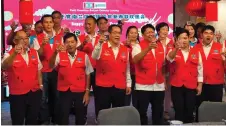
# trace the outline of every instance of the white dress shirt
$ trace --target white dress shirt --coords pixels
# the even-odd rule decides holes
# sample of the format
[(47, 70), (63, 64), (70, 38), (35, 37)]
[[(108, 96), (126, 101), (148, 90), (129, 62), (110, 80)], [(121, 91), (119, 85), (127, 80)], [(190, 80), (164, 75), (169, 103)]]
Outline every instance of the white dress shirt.
[[(152, 91), (164, 91), (165, 89), (165, 85), (164, 83), (158, 84), (157, 83), (151, 84), (140, 84), (136, 82), (135, 84), (135, 88), (137, 88), (134, 90)], [(137, 54), (141, 53), (141, 48), (139, 44), (135, 44), (133, 47), (132, 54), (133, 59)], [(155, 58), (155, 49), (153, 49), (151, 50)], [(158, 69), (157, 68), (157, 64), (156, 67), (156, 73)]]
[[(86, 66), (85, 70), (87, 76), (88, 75), (94, 71), (91, 63), (87, 54), (85, 54), (85, 68)], [(71, 66), (73, 65), (74, 61), (75, 60), (77, 55), (77, 50), (74, 55), (75, 56), (71, 56), (68, 52), (68, 56)], [(58, 65), (60, 61), (59, 52), (56, 57), (55, 63), (55, 67), (58, 66)]]
[[(21, 55), (28, 66), (29, 60), (28, 51), (30, 50), (28, 49), (29, 50), (24, 53), (26, 54), (21, 54)], [(38, 53), (36, 52), (37, 53), (38, 63), (38, 70), (41, 70), (43, 67), (41, 61), (40, 61)], [(4, 56), (2, 60), (2, 64), (5, 60), (6, 59), (10, 56), (10, 55), (7, 51), (4, 55)]]
[[(102, 45), (104, 44), (100, 44), (98, 41), (98, 43), (95, 47), (93, 52), (92, 53), (92, 58), (98, 60), (100, 59), (101, 52), (102, 50)], [(131, 87), (132, 79), (131, 81), (130, 71), (130, 67), (129, 58), (127, 61), (126, 77), (126, 79), (127, 87)], [(113, 52), (114, 54), (116, 60), (119, 51), (119, 47), (121, 46), (113, 48), (112, 49)], [(108, 47), (111, 47), (111, 45), (108, 41)], [(128, 58), (129, 56), (129, 51), (128, 53)]]

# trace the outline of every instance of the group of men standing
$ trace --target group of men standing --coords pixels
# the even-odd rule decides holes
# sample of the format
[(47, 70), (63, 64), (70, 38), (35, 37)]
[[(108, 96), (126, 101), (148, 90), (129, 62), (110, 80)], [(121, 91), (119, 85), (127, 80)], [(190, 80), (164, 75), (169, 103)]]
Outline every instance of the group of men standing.
[[(222, 45), (213, 41), (215, 29), (211, 26), (207, 26), (202, 30), (203, 38), (201, 43), (191, 49), (188, 43), (188, 32), (182, 29), (176, 32), (175, 40), (168, 38), (169, 26), (165, 23), (158, 24), (155, 29), (154, 25), (148, 24), (144, 25), (141, 29), (143, 40), (131, 46), (132, 51), (120, 41), (121, 37), (122, 29), (121, 25), (115, 24), (108, 26), (108, 21), (104, 16), (97, 20), (92, 16), (86, 17), (84, 25), (85, 33), (77, 37), (66, 29), (61, 28), (62, 14), (58, 11), (54, 11), (52, 15), (43, 15), (40, 22), (42, 24), (43, 32), (37, 33), (33, 39), (32, 43), (29, 47), (29, 34), (24, 30), (20, 30), (15, 32), (11, 40), (13, 47), (10, 51), (6, 53), (2, 61), (2, 68), (6, 69), (9, 77), (10, 99), (10, 107), (12, 124), (23, 124), (25, 119), (25, 124), (37, 124), (38, 120), (42, 122), (47, 121), (50, 116), (53, 124), (60, 124), (65, 125), (69, 124), (69, 116), (72, 104), (74, 104), (74, 110), (76, 118), (76, 124), (81, 125), (85, 125), (87, 118), (87, 106), (89, 103), (91, 84), (94, 92), (95, 112), (97, 118), (99, 110), (115, 107), (125, 106), (126, 95), (136, 92), (136, 105), (134, 105), (140, 114), (141, 124), (148, 124), (147, 111), (150, 102), (152, 106), (152, 125), (158, 125), (163, 124), (163, 119), (165, 90), (167, 90), (167, 84), (171, 84), (172, 100), (176, 113), (175, 118), (186, 123), (192, 122), (192, 116), (195, 106), (195, 98), (196, 94), (203, 96), (202, 100), (213, 101), (222, 101), (224, 79), (225, 59), (226, 54), (225, 49), (225, 43)], [(130, 70), (131, 61), (135, 68), (135, 84), (134, 89), (131, 89), (132, 85)], [(95, 30), (97, 25), (99, 29), (98, 34)], [(50, 113), (45, 115), (47, 107)], [(159, 35), (158, 39), (156, 39), (155, 32)]]

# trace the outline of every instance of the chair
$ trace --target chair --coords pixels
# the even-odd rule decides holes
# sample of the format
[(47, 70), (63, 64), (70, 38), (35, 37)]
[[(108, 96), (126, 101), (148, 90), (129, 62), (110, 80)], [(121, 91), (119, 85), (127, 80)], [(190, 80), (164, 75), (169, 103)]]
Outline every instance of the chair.
[(198, 110), (199, 112), (198, 116), (199, 122), (220, 122), (223, 120), (221, 119), (226, 119), (226, 102), (203, 102), (200, 106)]
[(138, 112), (134, 107), (130, 106), (125, 106), (127, 107), (121, 107), (106, 109), (100, 111), (98, 115), (98, 120), (97, 118), (98, 125), (141, 125), (140, 120), (140, 116)]

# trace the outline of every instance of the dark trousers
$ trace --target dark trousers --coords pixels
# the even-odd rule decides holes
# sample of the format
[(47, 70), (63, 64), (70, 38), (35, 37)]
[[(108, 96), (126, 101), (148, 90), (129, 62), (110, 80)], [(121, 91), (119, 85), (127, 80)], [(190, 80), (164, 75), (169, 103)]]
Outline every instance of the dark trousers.
[[(90, 83), (92, 87), (94, 99), (94, 104), (95, 112), (96, 116), (98, 112), (98, 106), (96, 100), (96, 69), (94, 69), (94, 73), (93, 71), (90, 75)], [(87, 114), (87, 108), (85, 114), (86, 116)]]
[(39, 121), (42, 122), (49, 121), (49, 118), (53, 118), (50, 120), (54, 123), (56, 123), (57, 109), (56, 111), (57, 107), (58, 94), (57, 87), (57, 71), (53, 70), (52, 72), (43, 72), (42, 74), (43, 80), (43, 94), (42, 99), (41, 108), (39, 116)]
[(164, 96), (165, 92), (163, 91), (145, 91), (137, 90), (137, 95), (138, 105), (139, 107), (137, 109), (140, 114), (141, 124), (142, 125), (147, 125), (148, 123), (147, 111), (148, 109), (149, 103), (151, 103), (152, 109), (152, 125), (159, 125), (163, 124), (163, 110)]
[(9, 99), (10, 105), (10, 112), (12, 121), (12, 125), (23, 125), (25, 120), (25, 124), (28, 125), (35, 125), (39, 124), (37, 122), (38, 114), (40, 109), (40, 105), (42, 92), (41, 90), (38, 90), (34, 92), (31, 91), (25, 94), (21, 95), (10, 95)]
[(179, 120), (185, 123), (192, 123), (194, 120), (193, 113), (195, 109), (196, 95), (196, 90), (194, 89), (189, 89), (183, 86), (184, 87), (177, 87), (171, 86), (171, 96), (175, 112), (175, 119), (178, 120)]
[(218, 102), (222, 102), (223, 96), (223, 84), (213, 85), (211, 85), (203, 83), (202, 91), (201, 95), (197, 97), (196, 106), (196, 120), (198, 123), (198, 109), (202, 102), (205, 101)]
[[(96, 100), (98, 107), (98, 112), (103, 109), (107, 109), (112, 107), (112, 108), (116, 107), (120, 107), (125, 106), (125, 90), (123, 89), (118, 89), (114, 87), (104, 87), (96, 86)], [(98, 116), (98, 113), (97, 114)]]
[(215, 85), (203, 84), (202, 92), (201, 96), (201, 100), (203, 100), (200, 102), (205, 101), (220, 102), (222, 102), (223, 96), (223, 84)]
[(132, 91), (130, 95), (126, 95), (125, 104), (126, 106), (130, 106), (131, 102), (132, 99), (132, 105), (135, 107), (137, 107), (137, 99), (135, 87), (135, 75), (131, 75), (132, 82), (132, 86), (131, 87)]
[(60, 91), (59, 94), (59, 124), (62, 125), (68, 125), (69, 123), (69, 116), (72, 103), (73, 101), (74, 103), (74, 107), (75, 119), (76, 125), (84, 125), (86, 121), (85, 116), (85, 112), (86, 108), (84, 104), (83, 105), (83, 100), (84, 92), (71, 92), (69, 88), (67, 91)]

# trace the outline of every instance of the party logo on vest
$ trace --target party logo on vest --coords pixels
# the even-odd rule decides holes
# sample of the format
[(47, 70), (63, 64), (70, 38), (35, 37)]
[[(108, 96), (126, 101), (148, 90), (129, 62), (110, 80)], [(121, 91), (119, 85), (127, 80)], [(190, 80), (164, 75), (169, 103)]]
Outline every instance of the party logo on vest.
[(194, 54), (192, 54), (191, 57), (192, 59), (196, 59), (198, 57)]
[(105, 56), (109, 56), (110, 54), (110, 52), (109, 51), (105, 51), (104, 54)]
[(31, 57), (32, 60), (35, 60), (35, 56), (33, 54)]
[(122, 52), (121, 56), (122, 58), (126, 58), (126, 53), (124, 52)]
[(172, 48), (174, 46), (172, 44), (168, 44), (168, 48)]
[(82, 58), (77, 58), (77, 62), (81, 63), (82, 62)]
[(214, 50), (213, 54), (219, 54), (219, 51), (218, 50)]

